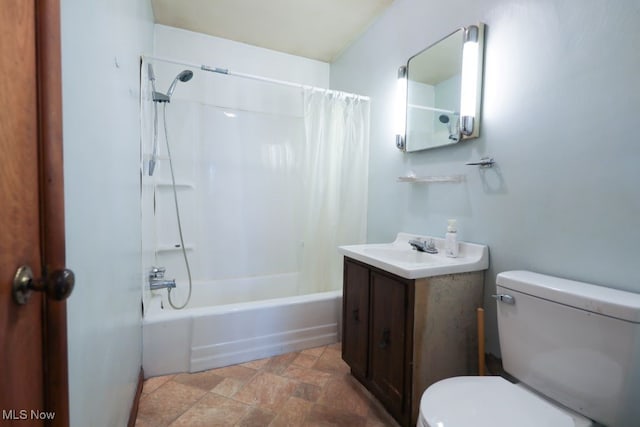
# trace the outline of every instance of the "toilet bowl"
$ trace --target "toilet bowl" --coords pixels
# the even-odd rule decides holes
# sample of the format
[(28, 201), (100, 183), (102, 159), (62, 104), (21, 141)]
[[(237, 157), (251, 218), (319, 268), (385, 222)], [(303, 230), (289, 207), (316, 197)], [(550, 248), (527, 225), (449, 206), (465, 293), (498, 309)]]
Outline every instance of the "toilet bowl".
[(496, 295), (498, 330), (504, 370), (518, 380), (515, 384), (501, 377), (454, 377), (435, 382), (422, 395), (417, 423), (418, 427), (583, 427), (598, 425), (614, 427), (639, 427), (640, 414), (640, 294), (523, 271), (511, 271), (497, 275)]
[(590, 427), (594, 425), (590, 420), (574, 412), (553, 403), (520, 385), (512, 383), (501, 377), (454, 377), (437, 382), (427, 389), (422, 396), (420, 404), (420, 412), (417, 427), (567, 427)]

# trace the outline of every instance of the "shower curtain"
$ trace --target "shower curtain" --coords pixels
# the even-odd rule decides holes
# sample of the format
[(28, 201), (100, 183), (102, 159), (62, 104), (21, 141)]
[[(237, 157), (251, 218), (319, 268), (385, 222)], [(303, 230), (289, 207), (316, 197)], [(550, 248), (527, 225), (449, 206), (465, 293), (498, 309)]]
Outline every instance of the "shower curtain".
[(301, 269), (300, 293), (317, 292), (340, 289), (342, 281), (342, 257), (337, 251), (338, 245), (364, 243), (366, 238), (369, 142), (370, 103), (368, 99), (339, 92), (314, 89), (303, 89), (304, 117), (306, 137), (303, 150), (303, 235), (303, 253)]

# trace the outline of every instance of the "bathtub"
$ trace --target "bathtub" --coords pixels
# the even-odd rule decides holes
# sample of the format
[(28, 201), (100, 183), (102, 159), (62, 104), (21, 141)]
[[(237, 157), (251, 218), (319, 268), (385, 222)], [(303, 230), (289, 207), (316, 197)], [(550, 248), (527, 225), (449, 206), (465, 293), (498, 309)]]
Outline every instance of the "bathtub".
[(194, 282), (190, 304), (184, 310), (173, 310), (166, 302), (166, 290), (156, 291), (145, 307), (143, 322), (143, 366), (145, 377), (150, 377), (181, 372), (195, 372), (235, 364), (337, 342), (339, 337), (342, 296), (342, 290), (296, 296), (297, 273), (279, 275), (208, 282)]

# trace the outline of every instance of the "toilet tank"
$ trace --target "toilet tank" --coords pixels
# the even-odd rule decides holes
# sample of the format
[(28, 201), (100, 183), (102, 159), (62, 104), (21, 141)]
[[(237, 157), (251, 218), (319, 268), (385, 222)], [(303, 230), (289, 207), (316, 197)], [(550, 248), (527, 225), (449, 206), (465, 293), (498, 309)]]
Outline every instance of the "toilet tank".
[(497, 294), (509, 295), (514, 299), (504, 298), (497, 303), (498, 328), (504, 369), (524, 384), (553, 400), (606, 426), (615, 427), (640, 426), (640, 294), (633, 293), (524, 271), (509, 271), (497, 275)]

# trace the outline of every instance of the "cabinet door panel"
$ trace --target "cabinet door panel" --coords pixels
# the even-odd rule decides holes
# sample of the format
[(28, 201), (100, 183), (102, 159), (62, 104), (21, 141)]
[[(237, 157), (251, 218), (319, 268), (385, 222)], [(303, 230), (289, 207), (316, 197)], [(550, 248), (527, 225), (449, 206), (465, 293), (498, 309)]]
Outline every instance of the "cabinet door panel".
[(383, 402), (394, 416), (399, 419), (403, 411), (403, 399), (405, 387), (405, 373), (406, 329), (407, 291), (406, 284), (372, 271), (371, 276), (371, 347), (370, 376), (372, 384), (377, 390), (376, 394)]
[(369, 270), (361, 265), (344, 260), (343, 319), (342, 357), (351, 368), (354, 375), (364, 379), (367, 375), (368, 351), (369, 307)]

